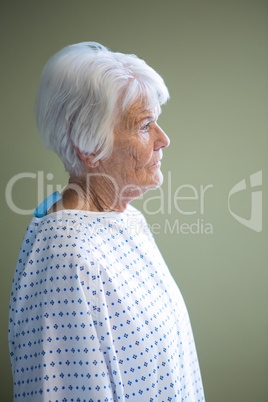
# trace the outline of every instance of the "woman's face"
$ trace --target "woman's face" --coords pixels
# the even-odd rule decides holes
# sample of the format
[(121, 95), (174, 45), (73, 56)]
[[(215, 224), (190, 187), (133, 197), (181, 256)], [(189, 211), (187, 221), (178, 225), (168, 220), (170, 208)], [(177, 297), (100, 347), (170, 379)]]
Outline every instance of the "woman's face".
[(162, 129), (158, 126), (157, 121), (161, 109), (149, 110), (137, 103), (130, 109), (128, 116), (121, 119), (116, 126), (114, 132), (114, 142), (112, 154), (108, 159), (100, 164), (99, 168), (116, 182), (117, 187), (124, 197), (134, 195), (138, 196), (146, 192), (147, 190), (156, 188), (162, 184), (163, 178), (161, 170), (162, 149), (169, 145), (169, 139)]

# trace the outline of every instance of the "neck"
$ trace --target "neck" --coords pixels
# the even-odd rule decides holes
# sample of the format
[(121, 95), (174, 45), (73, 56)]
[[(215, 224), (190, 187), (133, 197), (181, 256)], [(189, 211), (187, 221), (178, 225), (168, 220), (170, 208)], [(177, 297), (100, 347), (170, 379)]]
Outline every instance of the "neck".
[(110, 211), (123, 212), (126, 208), (129, 202), (141, 195), (142, 193), (141, 189), (137, 188), (134, 189), (129, 187), (124, 188), (120, 188), (119, 184), (112, 178), (109, 175), (89, 174), (84, 177), (79, 177), (71, 176), (69, 182), (62, 195), (62, 208), (69, 209), (86, 210), (96, 212), (106, 212)]

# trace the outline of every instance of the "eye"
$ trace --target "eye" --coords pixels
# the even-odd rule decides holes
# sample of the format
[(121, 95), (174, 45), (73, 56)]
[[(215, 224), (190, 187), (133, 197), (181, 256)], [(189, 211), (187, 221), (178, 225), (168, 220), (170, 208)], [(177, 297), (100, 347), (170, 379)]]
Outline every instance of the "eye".
[(141, 130), (144, 131), (148, 131), (149, 127), (149, 126), (151, 122), (148, 122), (147, 124), (141, 127)]

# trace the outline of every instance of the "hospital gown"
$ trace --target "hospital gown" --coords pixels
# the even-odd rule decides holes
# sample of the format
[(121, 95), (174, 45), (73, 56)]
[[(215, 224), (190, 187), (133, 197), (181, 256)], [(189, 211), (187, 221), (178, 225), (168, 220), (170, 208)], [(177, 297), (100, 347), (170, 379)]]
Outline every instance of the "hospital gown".
[(192, 402), (204, 401), (203, 387), (193, 335), (185, 303), (157, 247), (143, 215), (129, 204), (125, 212), (96, 212), (65, 210), (33, 218), (28, 227), (22, 243), (13, 281), (10, 308), (9, 340), (14, 386), (14, 401), (88, 402), (129, 401), (149, 402), (186, 401)]

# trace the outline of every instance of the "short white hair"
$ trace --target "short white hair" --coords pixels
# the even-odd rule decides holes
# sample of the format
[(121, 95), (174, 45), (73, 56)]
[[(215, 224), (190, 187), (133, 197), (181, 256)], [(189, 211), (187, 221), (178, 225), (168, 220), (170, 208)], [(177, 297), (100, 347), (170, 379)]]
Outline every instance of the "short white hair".
[(35, 104), (35, 113), (38, 130), (45, 146), (59, 155), (69, 173), (78, 176), (84, 175), (86, 167), (77, 154), (74, 145), (83, 153), (96, 154), (94, 161), (108, 158), (112, 151), (113, 145), (113, 132), (116, 121), (119, 116), (124, 116), (134, 103), (140, 100), (150, 109), (163, 104), (168, 100), (169, 96), (168, 90), (161, 76), (137, 56), (113, 52), (96, 42), (83, 42), (65, 47), (50, 58), (43, 70)]

